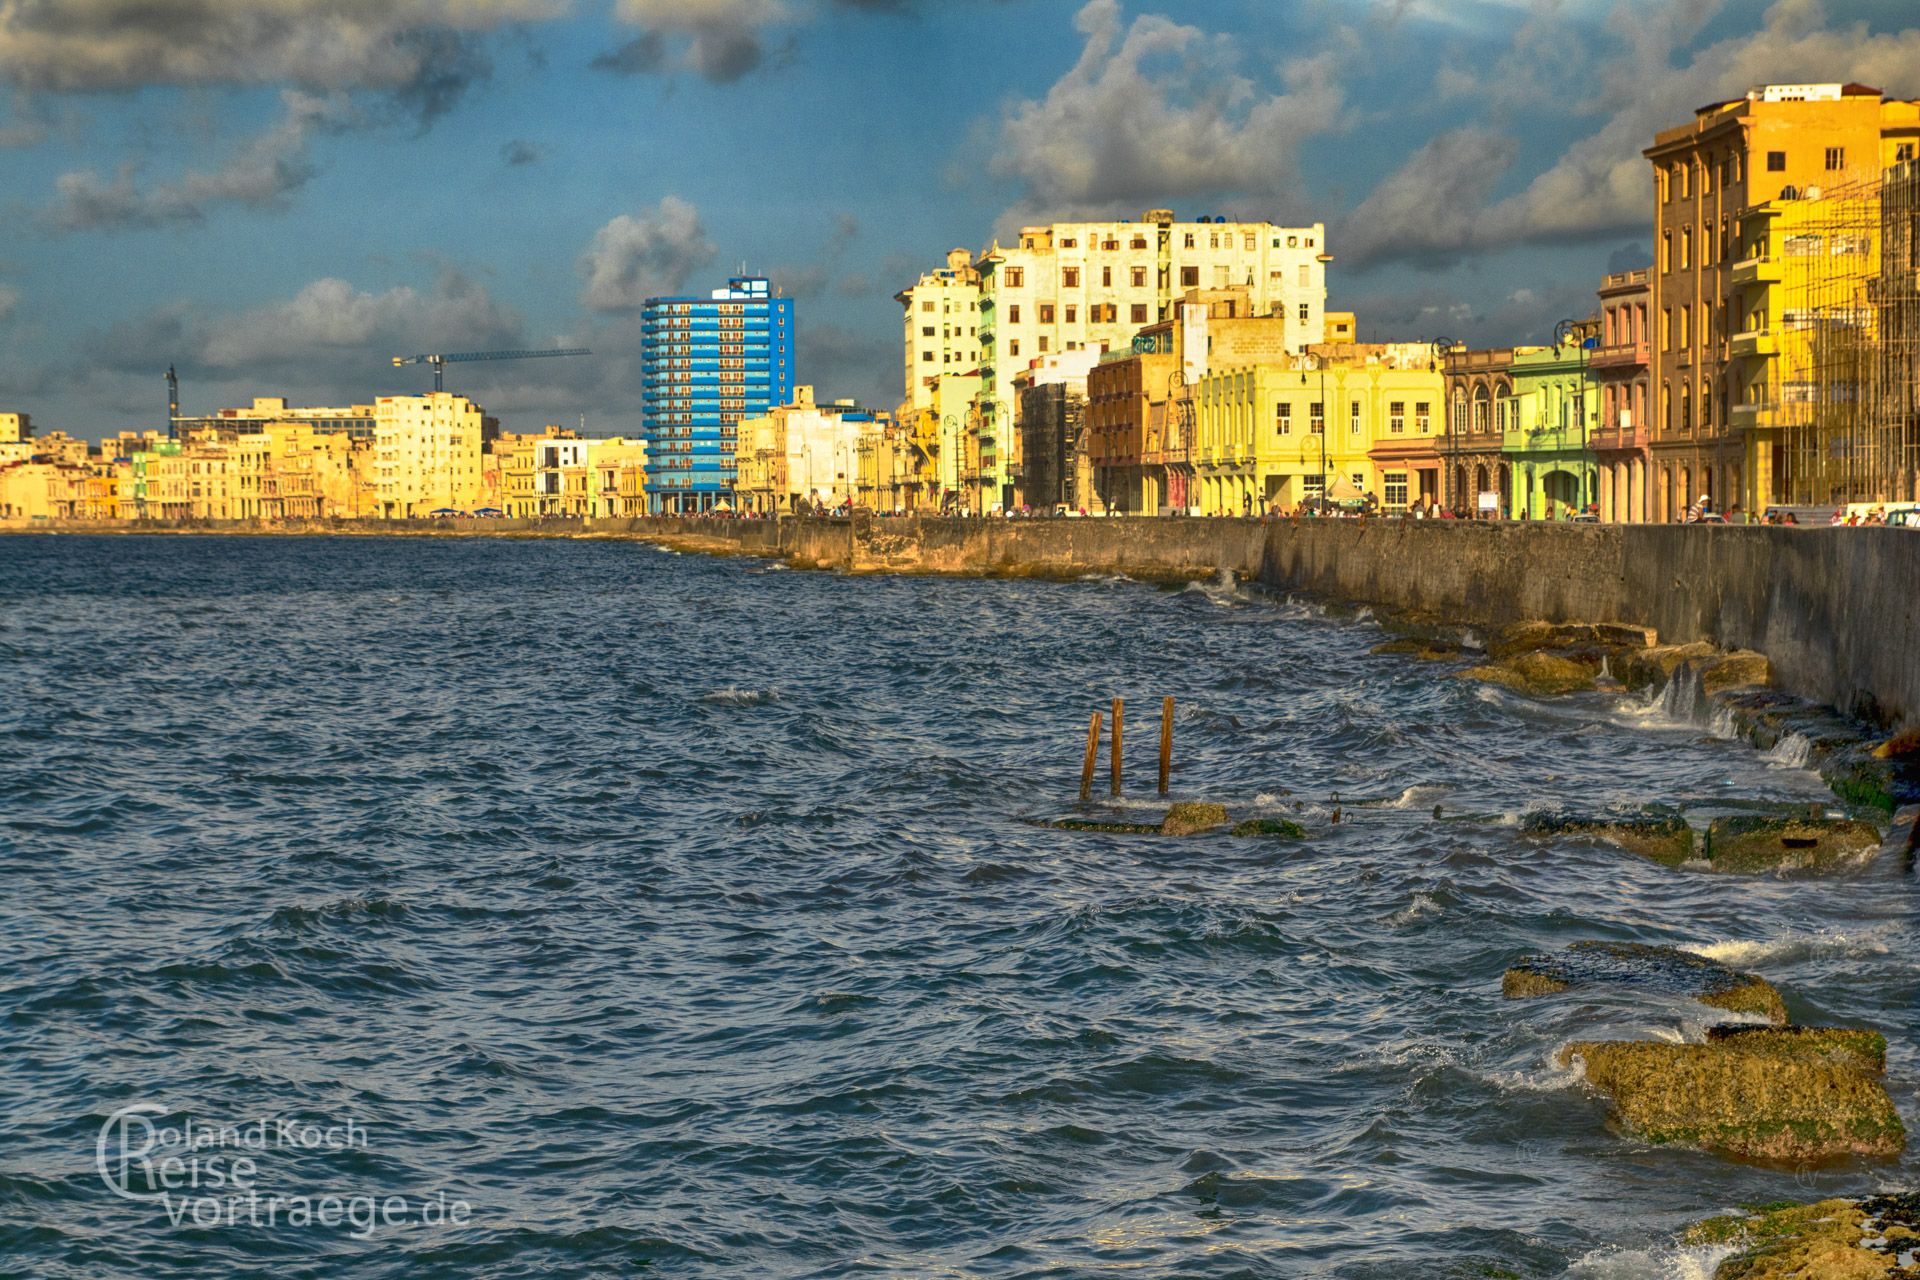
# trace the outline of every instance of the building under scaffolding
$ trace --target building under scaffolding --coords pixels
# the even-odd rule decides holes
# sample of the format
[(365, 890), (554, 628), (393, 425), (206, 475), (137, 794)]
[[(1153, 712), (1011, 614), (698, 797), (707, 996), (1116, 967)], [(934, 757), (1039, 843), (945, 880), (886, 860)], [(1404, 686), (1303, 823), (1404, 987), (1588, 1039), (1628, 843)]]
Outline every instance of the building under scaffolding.
[(1920, 461), (1915, 389), (1920, 383), (1920, 278), (1916, 278), (1916, 219), (1920, 219), (1920, 166), (1908, 161), (1875, 178), (1784, 197), (1754, 212), (1768, 219), (1765, 249), (1742, 266), (1766, 290), (1765, 300), (1749, 306), (1748, 331), (1735, 336), (1735, 354), (1764, 356), (1767, 367), (1748, 390), (1748, 403), (1759, 405), (1750, 473), (1770, 480), (1764, 490), (1774, 503), (1817, 505), (1913, 500)]

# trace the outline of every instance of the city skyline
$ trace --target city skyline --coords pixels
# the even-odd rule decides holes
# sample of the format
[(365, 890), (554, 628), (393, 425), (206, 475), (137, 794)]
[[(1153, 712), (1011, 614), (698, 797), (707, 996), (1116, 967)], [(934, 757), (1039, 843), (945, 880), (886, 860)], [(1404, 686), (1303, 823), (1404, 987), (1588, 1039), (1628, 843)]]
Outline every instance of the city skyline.
[(1329, 306), (1358, 312), (1363, 339), (1416, 339), (1444, 331), (1480, 346), (1539, 339), (1558, 317), (1590, 314), (1600, 274), (1650, 262), (1651, 175), (1639, 149), (1701, 104), (1770, 80), (1860, 80), (1908, 96), (1920, 35), (1897, 3), (1623, 3), (1591, 16), (1519, 3), (1062, 3), (1008, 0), (990, 6), (755, 0), (587, 5), (548, 0), (394, 4), (375, 17), (337, 0), (305, 0), (248, 22), (212, 0), (192, 12), (119, 6), (119, 26), (87, 9), (22, 6), (0, 18), (1, 133), (17, 238), (0, 261), (0, 406), (31, 412), (42, 428), (95, 436), (163, 420), (165, 368), (178, 366), (188, 413), (271, 395), (325, 404), (426, 389), (421, 371), (386, 364), (411, 352), (581, 343), (594, 359), (464, 368), (450, 385), (520, 429), (550, 420), (608, 433), (638, 429), (640, 304), (647, 295), (705, 289), (743, 265), (803, 302), (798, 380), (882, 408), (898, 398), (898, 292), (960, 245), (977, 253), (1025, 223), (1077, 216), (1135, 217), (1146, 207), (1329, 226)]

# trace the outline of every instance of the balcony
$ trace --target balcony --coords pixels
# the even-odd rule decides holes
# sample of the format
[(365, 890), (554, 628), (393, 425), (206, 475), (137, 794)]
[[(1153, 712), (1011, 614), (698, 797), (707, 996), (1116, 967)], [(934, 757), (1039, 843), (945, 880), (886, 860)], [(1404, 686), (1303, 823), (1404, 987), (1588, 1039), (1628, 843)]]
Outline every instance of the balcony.
[(1622, 368), (1645, 366), (1650, 363), (1650, 347), (1645, 341), (1622, 343), (1594, 348), (1589, 355), (1589, 368), (1595, 371)]
[(1779, 354), (1779, 336), (1774, 330), (1752, 330), (1733, 335), (1729, 344), (1729, 354), (1732, 358), (1769, 357)]
[(1761, 256), (1745, 259), (1735, 263), (1731, 269), (1730, 282), (1736, 287), (1762, 283), (1780, 283), (1783, 278), (1783, 264), (1777, 259)]

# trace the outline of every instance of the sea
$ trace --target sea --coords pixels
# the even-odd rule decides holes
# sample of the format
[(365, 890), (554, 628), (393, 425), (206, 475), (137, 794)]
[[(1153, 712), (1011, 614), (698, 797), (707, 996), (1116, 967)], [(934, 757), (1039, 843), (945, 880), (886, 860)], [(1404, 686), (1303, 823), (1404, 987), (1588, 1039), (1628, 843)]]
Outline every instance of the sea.
[[(1920, 1121), (1920, 928), (1905, 867), (1812, 881), (1673, 871), (1584, 838), (1527, 835), (1523, 817), (1541, 809), (1679, 806), (1695, 824), (1757, 807), (1832, 801), (1799, 752), (1764, 754), (1618, 688), (1545, 702), (1451, 677), (1460, 666), (1369, 652), (1387, 636), (1368, 613), (1218, 579), (1166, 586), (1101, 575), (1067, 582), (843, 576), (608, 539), (31, 536), (0, 538), (0, 1274), (41, 1277), (1235, 1277), (1707, 1277), (1723, 1252), (1681, 1243), (1686, 1224), (1739, 1205), (1914, 1186), (1917, 1158), (1790, 1171), (1646, 1145), (1621, 1132), (1557, 1050), (1576, 1038), (1697, 1038), (1721, 1015), (1691, 1002), (1578, 991), (1522, 1003), (1501, 998), (1501, 973), (1520, 955), (1595, 938), (1684, 946), (1772, 980), (1797, 1022), (1879, 1026), (1890, 1039), (1888, 1086), (1910, 1124)], [(1157, 822), (1156, 761), (1163, 698), (1174, 698), (1171, 796), (1301, 823), (1306, 839), (1144, 836), (1049, 827), (1058, 818)], [(1077, 799), (1089, 718), (1125, 699), (1123, 795), (1111, 799), (1104, 739), (1091, 803)]]

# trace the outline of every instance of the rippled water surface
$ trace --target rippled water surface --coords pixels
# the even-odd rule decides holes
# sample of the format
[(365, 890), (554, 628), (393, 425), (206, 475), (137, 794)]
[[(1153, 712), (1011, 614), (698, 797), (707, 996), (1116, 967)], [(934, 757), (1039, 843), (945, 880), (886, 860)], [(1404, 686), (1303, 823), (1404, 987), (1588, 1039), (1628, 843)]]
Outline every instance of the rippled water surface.
[[(1727, 1205), (1913, 1181), (1915, 1159), (1797, 1176), (1624, 1140), (1552, 1052), (1571, 1037), (1699, 1034), (1706, 1009), (1586, 998), (1503, 1002), (1500, 973), (1527, 949), (1596, 937), (1689, 945), (1773, 979), (1798, 1021), (1876, 1023), (1890, 1035), (1889, 1087), (1914, 1123), (1920, 938), (1900, 868), (1815, 884), (1673, 872), (1584, 841), (1525, 838), (1513, 819), (1536, 806), (1677, 801), (1704, 817), (1742, 801), (1824, 798), (1812, 775), (1661, 718), (1635, 696), (1595, 694), (1546, 705), (1444, 678), (1450, 669), (1367, 652), (1382, 636), (1370, 622), (1218, 585), (857, 579), (683, 556), (623, 541), (0, 538), (0, 1272), (49, 1276), (1174, 1276), (1687, 1276), (1712, 1261), (1670, 1248), (1674, 1228)], [(379, 1229), (171, 1226), (160, 1206), (110, 1195), (94, 1165), (103, 1118), (137, 1101), (206, 1123), (294, 1115), (364, 1126), (361, 1148), (262, 1152), (259, 1188), (464, 1198), (473, 1220)], [(1178, 698), (1175, 792), (1303, 818), (1307, 843), (1063, 833), (1021, 821), (1071, 812), (1089, 712), (1126, 695), (1133, 804), (1148, 817), (1159, 697)]]

